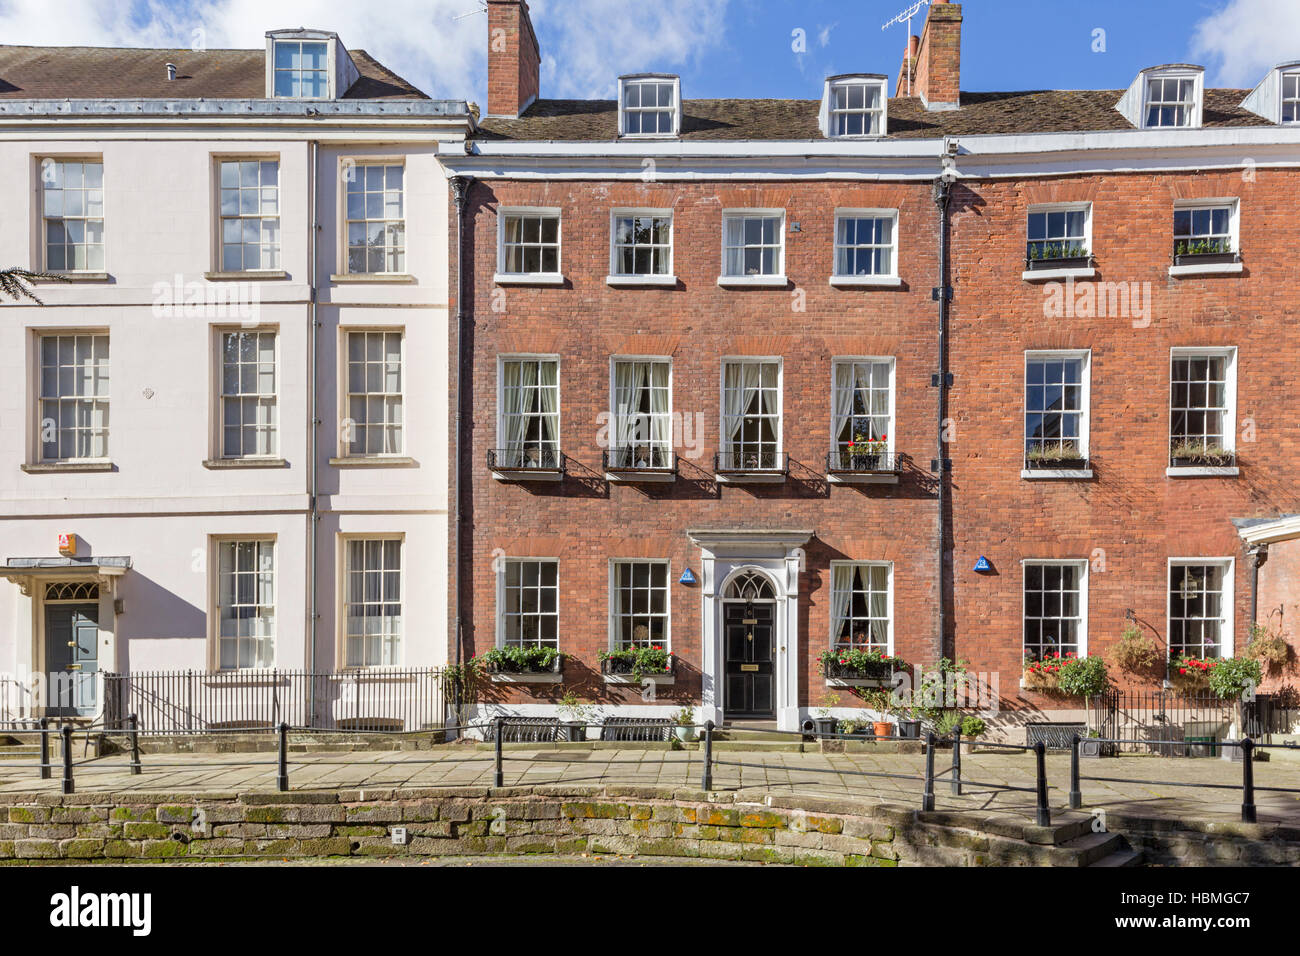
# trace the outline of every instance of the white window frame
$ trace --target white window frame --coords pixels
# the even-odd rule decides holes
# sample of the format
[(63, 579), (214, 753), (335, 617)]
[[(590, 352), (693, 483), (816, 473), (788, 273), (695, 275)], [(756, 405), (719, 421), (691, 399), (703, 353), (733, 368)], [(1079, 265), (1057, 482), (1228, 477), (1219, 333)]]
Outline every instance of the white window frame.
[[(1088, 559), (1060, 558), (1027, 558), (1021, 560), (1021, 589), (1022, 606), (1020, 631), (1022, 660), (1027, 658), (1024, 627), (1027, 616), (1026, 590), (1027, 580), (1027, 568), (1031, 566), (1072, 566), (1079, 570), (1078, 646), (1077, 657), (1082, 658), (1088, 656), (1088, 602), (1090, 563)], [(1039, 620), (1047, 619), (1040, 616)]]
[[(831, 570), (828, 583), (828, 593), (831, 597), (831, 606), (833, 607), (833, 592), (836, 567), (882, 567), (886, 569), (886, 583), (887, 643), (885, 653), (892, 657), (895, 652), (895, 610), (894, 606), (895, 584), (895, 570), (893, 561), (875, 561), (831, 560), (830, 565)], [(832, 615), (828, 625), (828, 648), (833, 651), (840, 648), (837, 638), (837, 624)]]
[(782, 357), (768, 356), (761, 357), (751, 356), (723, 356), (720, 365), (719, 394), (719, 451), (726, 455), (734, 454), (727, 428), (725, 395), (726, 391), (726, 370), (728, 365), (737, 364), (775, 364), (777, 368), (776, 397), (777, 405), (776, 418), (776, 447), (775, 451), (776, 465), (771, 469), (753, 469), (755, 470), (784, 471), (784, 446), (783, 442), (784, 422), (784, 382), (783, 377), (784, 365)]
[[(1225, 451), (1235, 453), (1237, 449), (1236, 433), (1237, 423), (1237, 347), (1171, 347), (1167, 377), (1167, 390), (1166, 403), (1168, 415), (1167, 423), (1166, 454), (1167, 460), (1173, 445), (1173, 362), (1181, 358), (1213, 357), (1225, 359), (1225, 402), (1223, 432)], [(1185, 466), (1175, 467), (1171, 465), (1166, 470), (1167, 476), (1234, 476), (1240, 473), (1237, 465), (1225, 466)]]
[[(675, 273), (675, 218), (672, 209), (656, 208), (618, 208), (610, 211), (610, 266), (606, 284), (613, 286), (675, 286), (677, 281)], [(651, 218), (666, 219), (668, 223), (667, 272), (650, 274), (626, 273), (620, 270), (620, 247), (618, 243), (618, 220), (628, 218)], [(653, 249), (660, 246), (652, 244)]]
[[(786, 214), (785, 209), (737, 208), (722, 210), (721, 247), (721, 265), (718, 286), (752, 286), (783, 287), (788, 284), (786, 273), (786, 240), (785, 236)], [(776, 272), (771, 274), (731, 274), (727, 273), (728, 253), (727, 233), (729, 221), (737, 219), (777, 219), (778, 242), (774, 246)], [(754, 247), (742, 243), (738, 248), (768, 248), (765, 244)]]
[[(281, 364), (279, 327), (273, 326), (258, 326), (247, 328), (232, 326), (218, 326), (213, 329), (215, 360), (214, 378), (215, 412), (213, 452), (212, 458), (221, 461), (281, 461), (280, 397), (281, 377)], [(273, 370), (275, 389), (268, 395), (257, 393), (242, 393), (227, 395), (225, 391), (225, 338), (229, 335), (271, 335), (273, 339)], [(225, 439), (227, 398), (247, 399), (252, 398), (269, 398), (271, 406), (275, 411), (275, 423), (271, 430), (273, 450), (265, 455), (252, 454), (232, 455), (227, 454)]]
[(1168, 557), (1165, 585), (1166, 601), (1166, 649), (1167, 661), (1173, 661), (1172, 632), (1173, 610), (1172, 584), (1174, 568), (1182, 566), (1219, 566), (1222, 570), (1222, 584), (1220, 630), (1221, 642), (1219, 648), (1219, 658), (1233, 657), (1235, 652), (1235, 558), (1231, 557)]
[[(93, 464), (105, 465), (111, 462), (112, 372), (112, 337), (108, 329), (53, 328), (33, 330), (34, 358), (34, 432), (35, 446), (32, 460), (40, 466), (71, 466)], [(102, 338), (108, 347), (108, 355), (105, 365), (109, 388), (108, 394), (100, 401), (97, 395), (84, 396), (59, 394), (48, 397), (43, 395), (44, 368), (43, 357), (45, 339), (72, 339), (75, 354), (76, 339), (91, 338), (92, 359), (95, 346), (93, 340)], [(104, 455), (100, 456), (46, 456), (43, 438), (44, 404), (47, 398), (59, 402), (71, 401), (75, 404), (103, 405), (107, 413), (109, 423), (103, 430)], [(57, 452), (61, 428), (55, 419), (55, 443)], [(64, 366), (55, 365), (57, 377), (57, 369)], [(73, 376), (78, 382), (81, 376)]]
[[(1082, 360), (1079, 435), (1080, 457), (1090, 461), (1091, 349), (1076, 350), (1025, 350), (1021, 384), (1021, 403), (1022, 415), (1020, 419), (1022, 459), (1027, 458), (1028, 428), (1028, 418), (1031, 413), (1028, 407), (1028, 368), (1031, 363)], [(1034, 469), (1022, 468), (1021, 477), (1028, 479), (1067, 477), (1091, 477), (1091, 469)]]
[[(540, 207), (513, 206), (499, 208), (497, 218), (497, 264), (494, 279), (495, 284), (518, 284), (559, 285), (564, 282), (563, 265), (563, 219), (560, 207)], [(506, 272), (506, 220), (513, 216), (539, 218), (554, 218), (556, 222), (556, 259), (557, 271), (532, 273), (524, 272)], [(550, 244), (538, 243), (539, 247)]]
[[(1234, 197), (1179, 200), (1174, 203), (1174, 214), (1184, 211), (1215, 210), (1227, 208), (1229, 215), (1229, 231), (1227, 235), (1230, 247), (1224, 254), (1234, 255), (1237, 261), (1226, 263), (1189, 263), (1181, 265), (1171, 264), (1169, 271), (1171, 276), (1203, 275), (1208, 274), (1241, 273), (1245, 269), (1240, 261), (1240, 200)], [(1175, 234), (1171, 262), (1176, 262), (1178, 238)]]
[[(267, 97), (271, 99), (311, 100), (336, 99), (335, 81), (336, 63), (336, 43), (334, 37), (327, 35), (300, 35), (298, 36), (272, 36), (268, 38), (266, 73), (267, 81)], [(277, 66), (277, 49), (282, 44), (319, 44), (325, 47), (325, 65), (323, 70), (281, 69)], [(303, 72), (321, 72), (325, 73), (325, 92), (320, 96), (308, 96), (289, 94), (277, 94), (276, 89), (276, 78), (281, 72), (286, 73), (293, 72), (299, 74), (299, 81)]]
[(562, 432), (563, 424), (563, 363), (560, 354), (522, 353), (502, 353), (497, 356), (496, 413), (496, 441), (493, 447), (499, 449), (505, 449), (506, 419), (504, 397), (504, 364), (513, 361), (554, 362), (556, 366), (556, 404), (554, 438), (554, 445), (557, 456), (563, 454)]
[[(887, 451), (891, 455), (895, 452), (895, 430), (897, 408), (896, 383), (896, 360), (894, 356), (833, 356), (831, 364), (830, 393), (831, 401), (830, 441), (828, 451), (835, 452), (840, 451), (839, 436), (834, 427), (835, 394), (837, 389), (837, 368), (843, 365), (885, 364), (888, 366), (889, 380), (888, 386), (889, 400), (888, 424), (886, 433)], [(850, 420), (855, 417), (868, 417), (850, 415)]]
[[(281, 273), (283, 263), (283, 238), (281, 165), (279, 155), (215, 155), (213, 159), (213, 173), (216, 229), (213, 271), (218, 274), (238, 274), (255, 275), (263, 273)], [(245, 221), (257, 221), (259, 225), (258, 247), (274, 246), (273, 265), (252, 268), (227, 269), (225, 258), (225, 228), (228, 221), (238, 222), (242, 226)], [(223, 186), (222, 169), (228, 164), (241, 167), (245, 163), (259, 163), (257, 187), (242, 186), (242, 169), (238, 173), (241, 185), (234, 187)], [(250, 190), (257, 192), (259, 201), (258, 213), (245, 215), (242, 210), (232, 215), (226, 214), (223, 209), (223, 194), (233, 189), (237, 194), (237, 200), (241, 199), (244, 192)], [(276, 166), (275, 212), (269, 215), (260, 211), (264, 191), (270, 187), (261, 184), (262, 166), (268, 164)], [(275, 221), (275, 239), (273, 243), (261, 242), (262, 224), (270, 220)], [(249, 245), (241, 240), (239, 246)]]
[[(513, 563), (551, 564), (555, 566), (555, 610), (553, 614), (556, 624), (556, 634), (555, 649), (560, 651), (561, 643), (561, 587), (559, 569), (560, 562), (559, 557), (506, 556), (498, 560), (496, 577), (495, 646), (500, 649), (510, 646), (552, 646), (548, 643), (507, 643), (506, 634), (506, 616), (505, 603), (507, 572), (508, 566)], [(535, 616), (539, 617), (548, 612), (539, 612)]]
[[(1281, 70), (1278, 77), (1278, 121), (1280, 125), (1289, 126), (1300, 125), (1300, 70), (1293, 69)], [(1296, 85), (1296, 97), (1288, 98), (1286, 94), (1286, 85), (1289, 80), (1294, 81)], [(1295, 108), (1294, 118), (1290, 120), (1285, 119), (1286, 108), (1288, 104), (1293, 104)]]
[[(876, 74), (848, 74), (826, 78), (819, 120), (820, 129), (825, 137), (838, 139), (877, 139), (886, 135), (888, 128), (888, 77)], [(834, 103), (835, 95), (838, 90), (859, 86), (877, 88), (879, 108), (875, 110), (859, 109), (836, 109)], [(839, 114), (852, 114), (877, 115), (876, 131), (869, 133), (838, 133), (834, 131), (836, 119)]]
[[(341, 265), (340, 273), (342, 277), (363, 280), (374, 277), (404, 277), (410, 274), (410, 247), (407, 225), (409, 217), (409, 187), (408, 166), (404, 156), (367, 156), (340, 158), (339, 209), (342, 228), (340, 241)], [(378, 218), (370, 218), (363, 207), (361, 218), (352, 218), (348, 211), (349, 185), (365, 175), (365, 170), (376, 167), (384, 169), (385, 186), (380, 192), (382, 196), (392, 191), (387, 188), (387, 169), (394, 166), (401, 169), (402, 182), (400, 190), (401, 204), (401, 216), (390, 219), (386, 214)], [(352, 270), (349, 239), (350, 225), (360, 222), (367, 230), (370, 223), (383, 223), (386, 232), (396, 223), (400, 228), (401, 241), (392, 245), (385, 243), (382, 269), (376, 270)], [(389, 249), (401, 248), (402, 268), (396, 271), (389, 268)], [(363, 186), (361, 194), (363, 198), (369, 193)]]
[[(618, 128), (620, 137), (631, 139), (655, 139), (674, 138), (680, 135), (682, 123), (682, 108), (680, 84), (680, 76), (671, 74), (660, 74), (649, 73), (620, 76), (618, 80)], [(672, 87), (674, 103), (667, 109), (659, 108), (648, 110), (638, 107), (635, 112), (670, 112), (672, 120), (672, 128), (670, 132), (635, 133), (627, 132), (627, 123), (628, 119), (624, 104), (628, 87), (642, 84), (667, 84)]]
[[(102, 156), (76, 155), (41, 156), (38, 161), (36, 206), (40, 219), (40, 249), (39, 260), (43, 271), (61, 274), (89, 276), (105, 275), (107, 271), (107, 234), (106, 223), (107, 201), (107, 167)], [(50, 223), (81, 222), (84, 236), (87, 223), (98, 222), (100, 231), (100, 242), (59, 243), (65, 250), (86, 245), (88, 261), (90, 247), (99, 246), (102, 262), (96, 267), (89, 265), (84, 269), (69, 268), (65, 257), (64, 267), (54, 267), (50, 261)], [(57, 182), (63, 173), (50, 174), (50, 167), (59, 168), (70, 164), (83, 166), (83, 186), (58, 186), (61, 197), (68, 190), (76, 190), (82, 194), (82, 214), (68, 217), (62, 212), (57, 216), (48, 216), (46, 209), (46, 184)], [(84, 168), (87, 164), (100, 167), (100, 216), (87, 215), (89, 194), (93, 189), (84, 185)]]
[(1028, 207), (1026, 214), (1026, 231), (1025, 235), (1026, 251), (1026, 258), (1028, 258), (1028, 247), (1030, 242), (1065, 242), (1067, 238), (1055, 239), (1050, 236), (1042, 240), (1029, 239), (1029, 220), (1031, 216), (1059, 213), (1084, 212), (1084, 231), (1083, 242), (1085, 255), (1090, 256), (1094, 255), (1093, 236), (1093, 204), (1089, 202), (1075, 202), (1070, 203), (1033, 204)]
[[(279, 607), (278, 601), (280, 580), (278, 543), (275, 535), (246, 534), (242, 535), (215, 535), (211, 537), (211, 550), (210, 565), (212, 573), (210, 666), (213, 671), (229, 672), (245, 672), (269, 669), (276, 666), (278, 653)], [(222, 615), (222, 550), (229, 546), (241, 544), (269, 545), (270, 549), (271, 598), (270, 609), (272, 617), (271, 632), (268, 636), (270, 643), (270, 658), (268, 662), (243, 667), (237, 663), (232, 667), (222, 667), (222, 644), (226, 641), (235, 641), (237, 662), (239, 658), (239, 643), (255, 638), (223, 637), (221, 633)], [(237, 606), (263, 609), (269, 606), (258, 604)], [(251, 573), (256, 576), (264, 572), (256, 570)]]
[[(874, 286), (897, 287), (902, 284), (899, 274), (899, 262), (901, 239), (899, 225), (899, 210), (884, 208), (836, 208), (834, 218), (834, 230), (832, 238), (832, 257), (830, 282), (831, 286)], [(848, 219), (891, 219), (890, 270), (885, 273), (866, 275), (843, 274), (838, 271), (841, 246), (839, 239), (841, 221)]]
[[(1141, 97), (1141, 128), (1157, 130), (1195, 129), (1202, 126), (1204, 75), (1200, 70), (1174, 69), (1147, 70), (1142, 76)], [(1150, 110), (1156, 102), (1151, 99), (1151, 89), (1152, 83), (1165, 80), (1192, 81), (1192, 100), (1188, 105), (1187, 123), (1176, 125), (1166, 125), (1150, 122)], [(1179, 105), (1173, 101), (1159, 100), (1166, 107)]]
[(610, 357), (609, 366), (609, 395), (610, 399), (609, 420), (610, 431), (608, 445), (611, 450), (618, 447), (618, 424), (621, 418), (617, 405), (616, 366), (621, 363), (665, 364), (668, 368), (668, 408), (667, 412), (669, 441), (667, 450), (670, 460), (675, 453), (674, 437), (673, 394), (675, 368), (671, 357), (659, 355), (615, 355)]
[[(338, 534), (338, 669), (352, 671), (371, 671), (403, 667), (407, 648), (407, 558), (405, 535), (399, 532), (351, 532)], [(386, 664), (365, 665), (365, 647), (362, 643), (362, 664), (352, 664), (348, 662), (348, 575), (350, 571), (348, 560), (349, 544), (356, 542), (398, 542), (398, 596), (400, 628), (396, 635), (397, 653), (393, 662)], [(386, 603), (381, 595), (380, 604)]]
[[(647, 558), (611, 558), (609, 562), (608, 575), (608, 601), (609, 607), (608, 650), (615, 651), (624, 647), (619, 641), (619, 616), (617, 611), (616, 592), (618, 585), (618, 566), (623, 565), (645, 564), (664, 568), (664, 611), (659, 614), (651, 612), (642, 615), (630, 614), (624, 616), (633, 617), (662, 618), (664, 631), (663, 648), (667, 653), (672, 654), (671, 601), (672, 586), (671, 565), (669, 559)], [(629, 644), (625, 647), (638, 647), (641, 645)], [(647, 647), (654, 646), (648, 642)]]
[[(405, 460), (410, 435), (409, 406), (409, 365), (407, 352), (408, 340), (405, 328), (386, 326), (344, 326), (339, 328), (339, 400), (338, 461), (351, 462), (373, 461), (381, 463), (386, 461)], [(388, 397), (396, 394), (400, 403), (401, 415), (401, 447), (397, 451), (372, 453), (366, 452), (354, 453), (351, 449), (352, 442), (345, 438), (344, 423), (351, 420), (351, 398), (355, 395), (372, 395)], [(352, 334), (371, 335), (397, 334), (400, 338), (401, 348), (400, 360), (401, 390), (397, 393), (383, 392), (372, 393), (368, 391), (354, 393), (350, 391), (350, 343)], [(385, 422), (389, 421), (386, 410)], [(365, 427), (371, 427), (369, 420)], [(358, 427), (354, 421), (352, 428)]]

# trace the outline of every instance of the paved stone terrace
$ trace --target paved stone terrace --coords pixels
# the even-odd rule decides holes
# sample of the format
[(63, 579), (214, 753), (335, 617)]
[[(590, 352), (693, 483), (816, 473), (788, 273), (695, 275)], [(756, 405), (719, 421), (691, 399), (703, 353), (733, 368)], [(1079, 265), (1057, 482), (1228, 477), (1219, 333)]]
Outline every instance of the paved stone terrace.
[[(1242, 766), (1222, 759), (1131, 757), (1082, 761), (1084, 806), (1135, 817), (1232, 822), (1240, 820)], [(789, 793), (870, 798), (919, 809), (925, 758), (916, 754), (825, 753), (722, 751), (715, 753), (714, 789), (752, 793)], [(494, 765), (492, 752), (456, 745), (425, 750), (290, 754), (290, 790), (492, 786)], [(550, 784), (700, 787), (703, 765), (700, 752), (659, 749), (543, 749), (506, 746), (505, 786), (533, 786)], [(274, 788), (275, 753), (144, 755), (142, 775), (131, 775), (125, 756), (78, 760), (74, 774), (77, 792), (162, 792), (227, 793)], [(963, 757), (964, 796), (952, 796), (946, 775), (936, 782), (936, 808), (1003, 810), (1033, 813), (1033, 754), (967, 753)], [(1258, 822), (1300, 825), (1300, 761), (1278, 758), (1254, 764), (1256, 786), (1295, 788), (1296, 793), (1257, 792)], [(40, 780), (37, 768), (0, 761), (0, 794), (60, 792), (60, 771), (56, 767), (50, 780)], [(1069, 776), (1068, 755), (1047, 756), (1050, 805), (1057, 809), (1066, 805)], [(944, 772), (950, 764), (950, 751), (936, 753), (936, 772)], [(919, 779), (854, 776), (861, 771), (915, 776)], [(1136, 782), (1105, 782), (1086, 779), (1090, 774)], [(1233, 789), (1213, 789), (1206, 784), (1230, 785)], [(1005, 791), (1002, 786), (1023, 787), (1025, 791)], [(1157, 780), (1191, 784), (1175, 787)]]

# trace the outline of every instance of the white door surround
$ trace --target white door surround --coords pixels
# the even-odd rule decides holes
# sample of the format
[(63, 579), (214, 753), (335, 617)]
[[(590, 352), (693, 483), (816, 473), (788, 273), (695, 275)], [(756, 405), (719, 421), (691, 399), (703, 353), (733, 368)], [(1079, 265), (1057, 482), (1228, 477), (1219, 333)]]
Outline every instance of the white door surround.
[(716, 529), (686, 531), (690, 541), (701, 549), (701, 652), (702, 698), (698, 721), (722, 722), (724, 711), (723, 595), (734, 578), (752, 570), (766, 577), (775, 591), (775, 633), (774, 700), (778, 729), (793, 731), (800, 729), (800, 710), (798, 698), (800, 649), (798, 645), (799, 623), (799, 574), (806, 561), (803, 547), (815, 535), (813, 530), (783, 530)]

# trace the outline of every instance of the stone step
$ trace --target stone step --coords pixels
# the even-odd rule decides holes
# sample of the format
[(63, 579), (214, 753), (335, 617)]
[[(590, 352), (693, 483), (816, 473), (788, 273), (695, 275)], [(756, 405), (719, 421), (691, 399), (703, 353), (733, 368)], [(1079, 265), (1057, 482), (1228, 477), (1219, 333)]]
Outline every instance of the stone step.
[(1112, 853), (1092, 863), (1090, 867), (1107, 867), (1116, 868), (1141, 866), (1143, 862), (1143, 851), (1126, 848)]
[(1057, 851), (1068, 851), (1077, 857), (1077, 862), (1072, 865), (1082, 867), (1087, 867), (1111, 855), (1121, 852), (1127, 848), (1127, 843), (1121, 835), (1113, 833), (1090, 833), (1077, 837), (1058, 846)]
[[(770, 740), (764, 739), (752, 740), (714, 740), (712, 746), (714, 752), (737, 752), (741, 751), (756, 752), (780, 752), (799, 753), (805, 751), (805, 745), (796, 740), (792, 741), (788, 738), (784, 740)], [(688, 745), (689, 749), (699, 749), (699, 744)]]

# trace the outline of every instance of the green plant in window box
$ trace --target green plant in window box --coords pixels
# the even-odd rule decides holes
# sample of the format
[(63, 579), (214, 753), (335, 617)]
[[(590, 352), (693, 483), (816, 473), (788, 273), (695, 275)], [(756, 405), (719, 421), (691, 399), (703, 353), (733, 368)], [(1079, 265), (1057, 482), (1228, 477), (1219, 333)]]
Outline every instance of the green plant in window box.
[(1057, 468), (1082, 466), (1084, 458), (1076, 441), (1062, 441), (1058, 442), (1036, 443), (1026, 451), (1026, 461), (1029, 468)]
[(1180, 239), (1175, 242), (1175, 255), (1179, 257), (1186, 256), (1214, 256), (1231, 255), (1231, 242), (1225, 238), (1202, 238), (1200, 239)]
[(1233, 453), (1215, 443), (1200, 439), (1188, 439), (1172, 442), (1170, 454), (1173, 467), (1218, 466), (1231, 465), (1234, 459)]
[(485, 652), (477, 658), (489, 673), (559, 673), (564, 656), (554, 647), (531, 645), (527, 646), (511, 645), (506, 647), (493, 648)]
[(1170, 661), (1168, 668), (1168, 678), (1175, 691), (1185, 696), (1194, 696), (1210, 689), (1210, 675), (1220, 662), (1216, 658), (1199, 658), (1184, 654)]
[(603, 672), (607, 674), (627, 674), (639, 681), (642, 677), (669, 674), (672, 669), (672, 657), (660, 644), (649, 646), (633, 646), (610, 651), (601, 651), (599, 657)]
[(1056, 242), (1036, 241), (1029, 244), (1027, 250), (1027, 257), (1031, 264), (1039, 262), (1055, 262), (1063, 260), (1070, 260), (1087, 259), (1089, 254), (1085, 246), (1081, 243), (1060, 241)]
[(858, 647), (825, 650), (818, 656), (826, 678), (882, 680), (887, 682), (895, 672), (906, 668), (906, 662), (900, 657), (889, 655), (880, 649), (868, 650)]
[(1058, 689), (1061, 671), (1066, 662), (1076, 657), (1075, 652), (1064, 652), (1048, 651), (1039, 658), (1028, 656), (1024, 659), (1023, 681), (1026, 689), (1042, 692), (1054, 692)]

